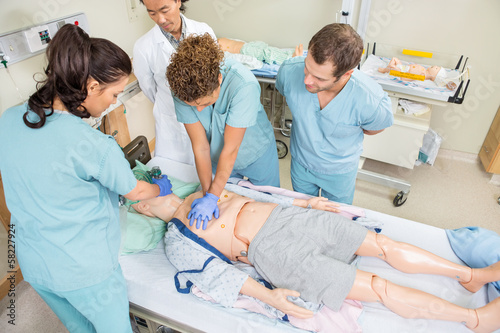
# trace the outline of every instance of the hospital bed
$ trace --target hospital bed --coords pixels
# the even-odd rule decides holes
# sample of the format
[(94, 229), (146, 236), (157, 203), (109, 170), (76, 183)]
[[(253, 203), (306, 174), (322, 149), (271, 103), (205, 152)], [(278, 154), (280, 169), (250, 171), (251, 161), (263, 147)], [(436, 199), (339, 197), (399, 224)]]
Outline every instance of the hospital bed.
[[(182, 294), (177, 292), (173, 282), (176, 270), (170, 263), (165, 255), (163, 242), (161, 240), (152, 251), (120, 256), (120, 263), (127, 283), (131, 311), (142, 332), (168, 332), (165, 328), (169, 327), (181, 332), (214, 332), (218, 333), (253, 332), (264, 332), (268, 333), (281, 332), (307, 332), (277, 319), (271, 319), (259, 314), (240, 309), (227, 308), (201, 300), (192, 294)], [(357, 262), (358, 269), (373, 272), (393, 282), (425, 291), (465, 307), (475, 308), (487, 304), (487, 287), (483, 288), (475, 294), (471, 294), (457, 282), (445, 277), (417, 274), (404, 274), (392, 268), (384, 262), (376, 258), (360, 257)], [(396, 240), (412, 243), (457, 263), (462, 263), (450, 247), (445, 231), (435, 227), (365, 209), (367, 217), (383, 223), (382, 233)], [(466, 327), (459, 323), (435, 320), (413, 319), (403, 319), (379, 304), (364, 303), (361, 315), (355, 320), (361, 330), (368, 333), (435, 332), (470, 332)], [(152, 166), (159, 166), (164, 173), (186, 182), (198, 181), (195, 167), (161, 158), (155, 157), (147, 165)], [(344, 332), (333, 328), (329, 332)]]

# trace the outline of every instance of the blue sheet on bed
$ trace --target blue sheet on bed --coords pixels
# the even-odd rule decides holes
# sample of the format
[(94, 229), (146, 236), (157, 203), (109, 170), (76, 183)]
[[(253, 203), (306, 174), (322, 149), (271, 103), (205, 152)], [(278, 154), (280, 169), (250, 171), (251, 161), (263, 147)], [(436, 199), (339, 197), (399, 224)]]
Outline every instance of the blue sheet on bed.
[(276, 64), (270, 64), (264, 63), (263, 67), (259, 69), (255, 69), (251, 72), (256, 76), (270, 78), (276, 78), (277, 75), (279, 70), (280, 66)]
[[(446, 231), (451, 247), (457, 256), (469, 266), (473, 268), (480, 268), (485, 267), (500, 261), (500, 235), (493, 231), (478, 227), (466, 227), (452, 230), (448, 229)], [(493, 288), (489, 287), (488, 293), (490, 300), (500, 296), (500, 281), (497, 281), (490, 284)]]

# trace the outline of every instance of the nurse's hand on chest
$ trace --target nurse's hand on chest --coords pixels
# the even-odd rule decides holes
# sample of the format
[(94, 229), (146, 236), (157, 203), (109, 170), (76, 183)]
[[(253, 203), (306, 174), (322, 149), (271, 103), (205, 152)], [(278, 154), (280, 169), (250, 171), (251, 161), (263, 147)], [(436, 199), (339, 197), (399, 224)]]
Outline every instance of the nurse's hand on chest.
[(211, 193), (207, 193), (201, 198), (195, 199), (192, 204), (190, 213), (188, 215), (188, 219), (190, 219), (190, 225), (191, 227), (196, 219), (196, 228), (199, 229), (201, 225), (204, 231), (205, 230), (209, 221), (212, 220), (212, 216), (219, 219), (219, 209), (217, 204), (219, 197)]

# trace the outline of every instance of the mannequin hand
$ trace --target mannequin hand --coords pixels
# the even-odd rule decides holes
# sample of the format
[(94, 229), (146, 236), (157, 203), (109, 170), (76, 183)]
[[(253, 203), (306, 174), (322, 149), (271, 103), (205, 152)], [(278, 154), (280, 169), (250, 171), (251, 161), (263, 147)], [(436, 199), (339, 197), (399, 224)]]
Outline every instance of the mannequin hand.
[(191, 206), (191, 210), (187, 218), (190, 219), (190, 225), (191, 227), (196, 219), (196, 228), (199, 229), (202, 221), (203, 221), (203, 230), (205, 230), (207, 226), (208, 221), (212, 219), (212, 216), (215, 216), (215, 218), (219, 218), (219, 209), (217, 205), (218, 197), (211, 193), (207, 192), (204, 197), (200, 198), (194, 200)]
[(300, 293), (296, 291), (281, 288), (277, 288), (270, 291), (270, 299), (265, 302), (286, 314), (294, 316), (294, 317), (304, 319), (312, 317), (314, 313), (311, 311), (294, 304), (287, 299), (288, 296), (299, 297)]
[(158, 197), (163, 196), (165, 196), (172, 193), (172, 189), (171, 191), (172, 186), (171, 183), (166, 175), (162, 175), (160, 179), (153, 178), (152, 180), (154, 185), (155, 184), (158, 185), (160, 189), (160, 193), (158, 196)]
[(321, 197), (315, 197), (313, 198), (312, 198), (307, 201), (310, 206), (314, 209), (328, 211), (337, 213), (341, 211), (340, 210), (334, 207), (338, 207), (341, 205), (335, 202), (331, 201), (330, 202), (327, 198)]

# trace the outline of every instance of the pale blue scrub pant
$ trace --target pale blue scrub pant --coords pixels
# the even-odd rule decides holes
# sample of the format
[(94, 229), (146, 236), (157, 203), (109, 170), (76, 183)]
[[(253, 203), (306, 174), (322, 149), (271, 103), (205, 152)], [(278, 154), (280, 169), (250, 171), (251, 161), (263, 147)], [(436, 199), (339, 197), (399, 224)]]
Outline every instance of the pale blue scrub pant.
[(51, 308), (61, 321), (71, 333), (132, 333), (129, 315), (129, 305), (127, 295), (127, 286), (120, 267), (118, 267), (110, 277), (98, 284), (89, 287), (71, 291), (57, 292), (36, 284), (31, 284), (34, 289)]
[(327, 198), (332, 201), (348, 204), (352, 204), (354, 194), (357, 171), (357, 169), (347, 173), (339, 174), (322, 174), (306, 169), (292, 158), (291, 165), (291, 178), (294, 191), (300, 192), (314, 196), (318, 196), (321, 188), (321, 196)]
[(265, 153), (253, 163), (243, 169), (233, 170), (230, 177), (244, 178), (245, 175), (251, 183), (255, 185), (265, 185), (278, 187), (280, 186), (279, 165), (276, 144), (275, 146), (275, 141), (272, 141)]

